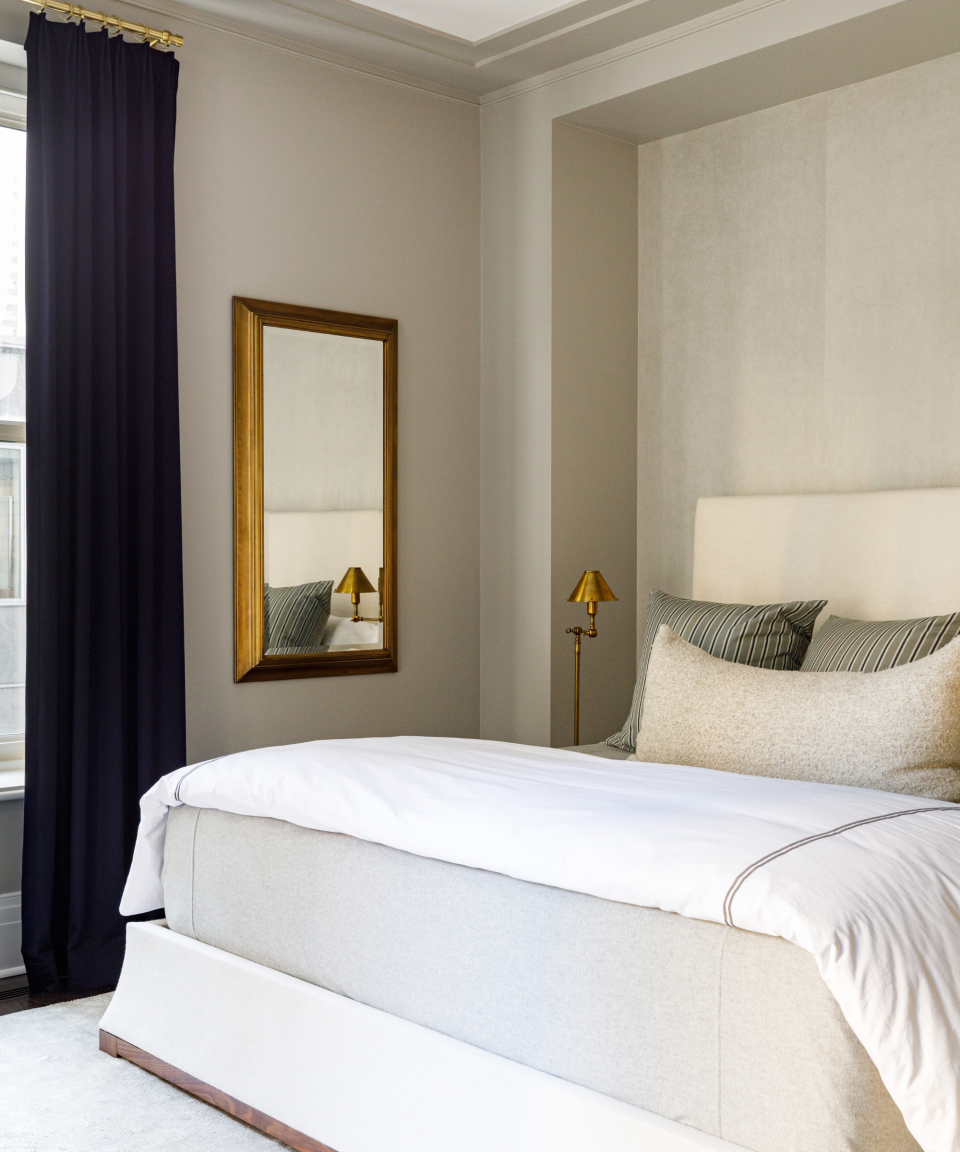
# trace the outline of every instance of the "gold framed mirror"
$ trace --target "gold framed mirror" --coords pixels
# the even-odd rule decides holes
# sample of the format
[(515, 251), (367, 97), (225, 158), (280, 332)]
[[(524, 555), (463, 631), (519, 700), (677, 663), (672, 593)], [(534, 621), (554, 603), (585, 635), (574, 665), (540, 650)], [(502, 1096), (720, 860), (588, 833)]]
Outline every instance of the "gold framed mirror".
[(397, 671), (397, 320), (234, 297), (235, 490), (235, 680), (239, 682)]

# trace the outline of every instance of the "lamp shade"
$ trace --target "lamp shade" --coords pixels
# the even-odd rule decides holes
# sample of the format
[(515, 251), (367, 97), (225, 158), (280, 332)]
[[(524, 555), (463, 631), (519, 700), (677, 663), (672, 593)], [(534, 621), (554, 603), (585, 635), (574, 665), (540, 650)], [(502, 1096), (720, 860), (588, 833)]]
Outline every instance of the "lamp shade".
[(334, 591), (338, 593), (354, 594), (369, 593), (376, 591), (360, 567), (350, 567)]
[(596, 570), (589, 570), (584, 573), (573, 592), (568, 598), (568, 602), (590, 602), (613, 601), (618, 599), (614, 594), (600, 572)]

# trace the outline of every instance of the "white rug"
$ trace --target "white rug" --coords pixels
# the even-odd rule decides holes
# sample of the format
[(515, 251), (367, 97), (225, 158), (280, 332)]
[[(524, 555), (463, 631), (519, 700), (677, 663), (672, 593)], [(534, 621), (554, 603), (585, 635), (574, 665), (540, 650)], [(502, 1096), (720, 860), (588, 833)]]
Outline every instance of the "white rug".
[(111, 998), (108, 994), (0, 1017), (0, 1151), (7, 1152), (191, 1152), (278, 1152), (285, 1147), (122, 1059), (114, 1059), (98, 1051), (98, 1024)]

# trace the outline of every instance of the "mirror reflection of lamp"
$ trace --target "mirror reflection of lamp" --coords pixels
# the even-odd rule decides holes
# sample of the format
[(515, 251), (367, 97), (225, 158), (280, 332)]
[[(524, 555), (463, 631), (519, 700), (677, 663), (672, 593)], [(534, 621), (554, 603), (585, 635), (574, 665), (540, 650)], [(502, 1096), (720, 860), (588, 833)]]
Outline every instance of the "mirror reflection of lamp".
[(362, 618), (359, 614), (360, 594), (375, 592), (376, 590), (360, 567), (350, 567), (334, 591), (338, 593), (350, 594), (354, 609), (354, 614), (351, 618), (352, 622), (360, 622)]

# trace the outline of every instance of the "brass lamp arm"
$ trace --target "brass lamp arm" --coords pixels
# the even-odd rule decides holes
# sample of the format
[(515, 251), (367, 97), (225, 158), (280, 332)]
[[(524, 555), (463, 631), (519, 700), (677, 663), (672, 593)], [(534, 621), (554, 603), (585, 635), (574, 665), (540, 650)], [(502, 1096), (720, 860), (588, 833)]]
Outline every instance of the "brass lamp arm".
[(587, 631), (578, 626), (566, 629), (566, 634), (573, 634), (578, 637), (582, 636), (595, 637), (599, 634), (596, 625), (596, 616), (598, 608), (598, 603), (592, 601), (588, 603), (588, 612), (590, 619), (590, 627)]

